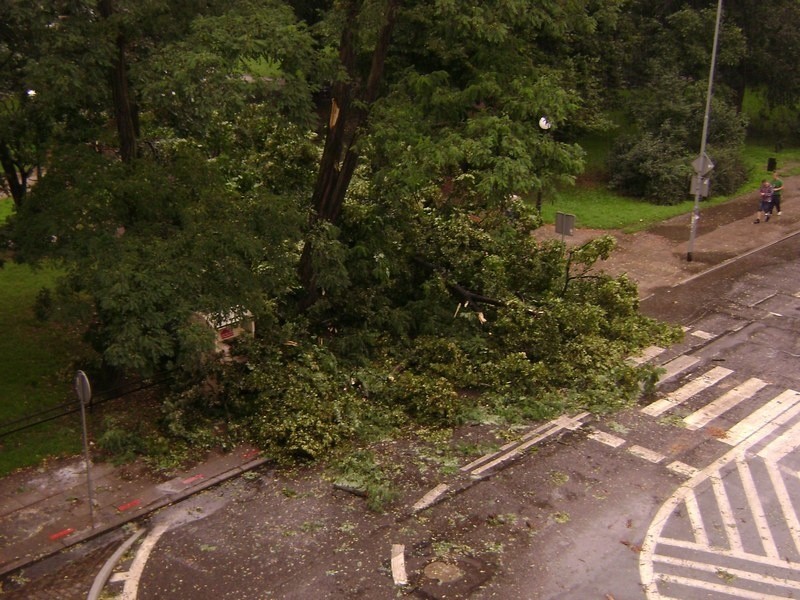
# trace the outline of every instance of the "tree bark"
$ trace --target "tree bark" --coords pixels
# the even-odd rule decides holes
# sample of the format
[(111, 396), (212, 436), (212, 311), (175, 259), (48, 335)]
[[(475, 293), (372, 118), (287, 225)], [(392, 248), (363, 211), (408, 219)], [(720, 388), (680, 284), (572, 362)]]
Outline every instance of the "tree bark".
[[(137, 137), (137, 122), (135, 106), (132, 101), (127, 74), (126, 43), (123, 34), (118, 34), (115, 41), (116, 47), (116, 55), (113, 60), (110, 75), (110, 81), (116, 124), (120, 145), (120, 155), (123, 162), (129, 163), (136, 157)], [(109, 19), (114, 13), (114, 8), (111, 0), (100, 0), (98, 7), (100, 14), (105, 19)]]
[(11, 152), (7, 144), (4, 142), (0, 144), (0, 165), (2, 165), (4, 176), (16, 208), (21, 208), (25, 198), (27, 190), (27, 181), (33, 169), (26, 169), (12, 158)]
[[(340, 43), (339, 57), (348, 77), (333, 83), (331, 97), (331, 109), (325, 145), (312, 198), (313, 211), (310, 224), (312, 229), (321, 221), (336, 223), (339, 219), (344, 200), (359, 158), (355, 143), (369, 116), (369, 107), (377, 99), (400, 0), (390, 0), (387, 5), (384, 22), (372, 53), (370, 68), (365, 78), (358, 72), (355, 43), (357, 31), (359, 2), (352, 0), (348, 4), (345, 24)], [(300, 307), (304, 309), (314, 304), (318, 298), (317, 275), (313, 260), (314, 248), (312, 241), (306, 240), (298, 269), (303, 291)]]

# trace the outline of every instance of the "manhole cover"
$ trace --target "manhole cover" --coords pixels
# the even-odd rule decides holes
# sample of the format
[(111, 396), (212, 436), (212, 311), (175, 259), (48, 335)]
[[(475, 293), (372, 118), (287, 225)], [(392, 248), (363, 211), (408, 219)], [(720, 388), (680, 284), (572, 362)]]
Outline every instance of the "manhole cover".
[(424, 572), (425, 576), (431, 579), (435, 579), (442, 583), (450, 583), (456, 581), (464, 576), (464, 572), (459, 568), (454, 565), (438, 561), (429, 564), (425, 567)]

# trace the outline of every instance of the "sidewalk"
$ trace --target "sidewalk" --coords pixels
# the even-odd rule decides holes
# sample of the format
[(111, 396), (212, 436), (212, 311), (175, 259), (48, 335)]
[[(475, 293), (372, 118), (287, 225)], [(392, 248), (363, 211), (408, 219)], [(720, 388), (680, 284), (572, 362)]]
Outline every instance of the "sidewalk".
[[(28, 470), (0, 479), (0, 577), (76, 544), (86, 541), (264, 463), (257, 450), (250, 447), (241, 447), (229, 453), (210, 455), (204, 462), (171, 478), (162, 480), (146, 474), (133, 476), (127, 467), (116, 468), (109, 464), (93, 464), (90, 470), (94, 503), (94, 528), (89, 510), (87, 477), (83, 458), (58, 461), (35, 470)], [(800, 177), (785, 179), (783, 216), (774, 216), (769, 223), (753, 224), (757, 194), (737, 199), (720, 206), (702, 209), (691, 263), (686, 259), (691, 217), (686, 215), (669, 220), (650, 230), (631, 234), (613, 232), (620, 245), (610, 259), (598, 266), (613, 274), (627, 273), (638, 284), (641, 298), (667, 292), (682, 281), (800, 231)], [(607, 232), (581, 228), (578, 214), (576, 234), (565, 239), (570, 247)], [(538, 239), (561, 239), (550, 226), (541, 228), (535, 234)]]
[(88, 497), (89, 489), (84, 459), (80, 458), (57, 461), (57, 465), (13, 474), (0, 480), (0, 577), (19, 569), (37, 560), (107, 532), (165, 506), (174, 503), (224, 480), (236, 476), (265, 462), (255, 448), (242, 447), (225, 454), (212, 454), (202, 463), (169, 479), (160, 480), (151, 476), (131, 477), (129, 470), (106, 463), (90, 465), (94, 509), (90, 515)]

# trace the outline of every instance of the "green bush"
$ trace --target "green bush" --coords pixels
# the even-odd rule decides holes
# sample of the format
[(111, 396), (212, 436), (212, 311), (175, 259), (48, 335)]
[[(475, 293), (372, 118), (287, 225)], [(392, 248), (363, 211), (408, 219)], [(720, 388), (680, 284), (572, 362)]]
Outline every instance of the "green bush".
[(103, 432), (97, 440), (97, 446), (104, 452), (110, 455), (112, 460), (116, 464), (122, 464), (127, 463), (146, 453), (147, 447), (144, 436), (139, 427), (125, 424), (114, 418), (109, 417), (105, 420)]
[(435, 425), (453, 424), (460, 421), (464, 410), (463, 404), (450, 381), (444, 378), (427, 375), (420, 375), (406, 371), (397, 376), (387, 391), (392, 404), (400, 406), (405, 410), (417, 421), (421, 423)]
[(691, 173), (690, 161), (682, 148), (671, 141), (648, 133), (637, 136), (626, 136), (619, 138), (614, 147), (609, 160), (609, 186), (621, 194), (634, 197), (641, 197), (657, 204), (676, 204), (684, 199), (689, 188)]

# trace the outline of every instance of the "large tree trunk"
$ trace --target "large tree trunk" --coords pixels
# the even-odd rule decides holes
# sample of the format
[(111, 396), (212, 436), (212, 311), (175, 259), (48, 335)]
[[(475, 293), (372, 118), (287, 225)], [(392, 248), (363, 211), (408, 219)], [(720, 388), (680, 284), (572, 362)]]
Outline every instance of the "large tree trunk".
[(13, 158), (11, 152), (6, 143), (2, 142), (0, 145), (0, 165), (2, 165), (3, 173), (13, 200), (17, 209), (21, 207), (26, 196), (28, 179), (33, 169), (27, 169)]
[[(127, 62), (125, 50), (126, 45), (124, 37), (120, 34), (116, 38), (116, 55), (113, 60), (110, 78), (116, 123), (120, 144), (120, 155), (124, 163), (132, 161), (136, 157), (137, 135), (137, 122), (135, 106), (132, 100), (127, 77)], [(106, 19), (110, 18), (114, 13), (114, 8), (111, 0), (100, 0), (98, 6), (101, 16)]]
[[(348, 76), (347, 80), (335, 82), (332, 87), (330, 115), (324, 150), (312, 198), (313, 209), (311, 229), (321, 221), (336, 223), (339, 219), (346, 194), (359, 159), (354, 144), (369, 115), (369, 107), (377, 98), (400, 0), (390, 0), (387, 5), (384, 23), (374, 48), (369, 72), (366, 78), (357, 71), (355, 42), (359, 2), (350, 0), (347, 10), (347, 17), (340, 43), (340, 59)], [(303, 289), (303, 297), (300, 302), (301, 308), (308, 308), (318, 299), (319, 291), (317, 285), (313, 242), (306, 240), (300, 262), (299, 274)]]

